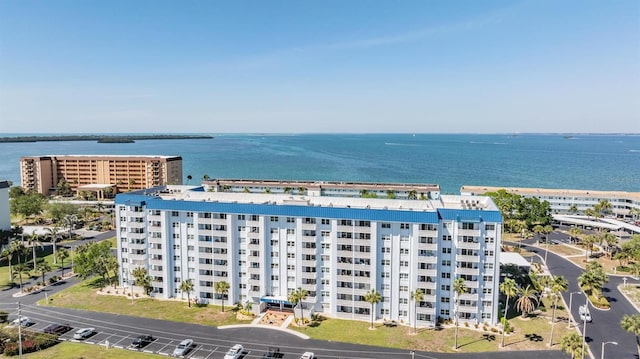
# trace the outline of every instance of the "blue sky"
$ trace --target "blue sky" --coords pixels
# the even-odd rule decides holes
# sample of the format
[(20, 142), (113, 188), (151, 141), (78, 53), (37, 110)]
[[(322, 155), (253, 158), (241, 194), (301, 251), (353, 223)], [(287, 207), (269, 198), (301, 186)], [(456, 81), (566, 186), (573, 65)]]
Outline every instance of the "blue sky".
[(422, 133), (569, 132), (607, 132), (640, 133), (640, 2), (636, 0), (604, 1), (265, 1), (0, 1), (0, 133), (47, 132), (237, 132), (397, 132)]

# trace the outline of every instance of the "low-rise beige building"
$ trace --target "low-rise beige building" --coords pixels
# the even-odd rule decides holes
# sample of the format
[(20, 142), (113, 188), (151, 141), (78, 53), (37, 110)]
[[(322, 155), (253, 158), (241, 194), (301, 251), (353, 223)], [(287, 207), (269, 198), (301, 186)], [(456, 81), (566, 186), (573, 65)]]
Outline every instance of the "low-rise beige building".
[(137, 190), (156, 186), (174, 184), (182, 184), (182, 158), (178, 156), (168, 156), (150, 155), (140, 156), (118, 155), (50, 155), (22, 157), (20, 162), (21, 185), (26, 190), (32, 190), (47, 195), (54, 194), (58, 185), (61, 180), (66, 181), (73, 192), (86, 191), (96, 192), (98, 198), (111, 197), (119, 192)]

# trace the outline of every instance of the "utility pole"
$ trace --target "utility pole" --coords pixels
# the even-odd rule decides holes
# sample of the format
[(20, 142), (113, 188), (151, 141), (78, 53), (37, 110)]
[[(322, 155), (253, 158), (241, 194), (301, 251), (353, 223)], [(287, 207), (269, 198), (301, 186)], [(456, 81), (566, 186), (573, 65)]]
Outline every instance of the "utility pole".
[(22, 359), (22, 342), (21, 329), (22, 325), (21, 308), (20, 302), (18, 302), (18, 344), (19, 354), (19, 358)]

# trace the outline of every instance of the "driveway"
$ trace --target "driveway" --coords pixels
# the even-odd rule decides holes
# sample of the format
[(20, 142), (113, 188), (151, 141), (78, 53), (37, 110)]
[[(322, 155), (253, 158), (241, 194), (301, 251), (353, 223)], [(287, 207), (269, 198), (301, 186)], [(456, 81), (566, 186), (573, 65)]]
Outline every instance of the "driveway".
[[(619, 324), (625, 314), (637, 314), (638, 312), (628, 300), (618, 291), (617, 286), (623, 282), (622, 276), (610, 276), (608, 283), (604, 286), (603, 291), (611, 303), (611, 309), (606, 311), (598, 310), (590, 306), (592, 322), (586, 324), (586, 339), (591, 351), (597, 359), (601, 357), (601, 343), (609, 341), (616, 341), (618, 345), (608, 344), (605, 348), (605, 357), (614, 359), (621, 358), (627, 359), (640, 358), (636, 344), (635, 336), (621, 328)], [(552, 274), (564, 276), (569, 282), (568, 292), (562, 294), (566, 304), (570, 304), (570, 292), (581, 292), (576, 279), (583, 273), (582, 269), (570, 261), (549, 251), (547, 257), (547, 267)], [(573, 317), (579, 320), (578, 307), (586, 302), (586, 298), (581, 294), (573, 294), (573, 301), (571, 310)], [(536, 248), (523, 243), (533, 243), (533, 239), (523, 242), (522, 247), (535, 252), (544, 258), (545, 248)], [(555, 232), (551, 235), (552, 240), (568, 237), (566, 234)], [(640, 284), (636, 279), (628, 278), (627, 284)], [(584, 325), (580, 322), (580, 331)]]

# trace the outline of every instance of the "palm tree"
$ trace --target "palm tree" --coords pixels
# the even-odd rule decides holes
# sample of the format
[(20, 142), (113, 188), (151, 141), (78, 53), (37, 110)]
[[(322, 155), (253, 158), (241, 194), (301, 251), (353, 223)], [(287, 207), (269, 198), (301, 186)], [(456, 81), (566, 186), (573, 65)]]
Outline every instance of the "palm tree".
[(202, 181), (208, 181), (210, 180), (210, 176), (208, 174), (204, 174), (202, 179), (204, 180)]
[(419, 288), (414, 291), (410, 293), (410, 297), (414, 302), (414, 317), (415, 315), (414, 322), (414, 333), (417, 333), (417, 306), (419, 302), (423, 301), (424, 297), (424, 294), (420, 288)]
[(68, 215), (63, 218), (63, 224), (67, 229), (68, 227), (68, 238), (71, 239), (72, 233), (73, 228), (74, 230), (75, 225), (78, 221), (78, 217), (76, 215), (72, 214)]
[(131, 186), (136, 184), (136, 183), (135, 179), (131, 178), (132, 179), (129, 179), (128, 184), (128, 188), (129, 192), (131, 190)]
[(604, 217), (604, 215), (610, 212), (612, 208), (612, 204), (607, 200), (602, 199), (597, 203), (599, 204), (594, 205), (593, 209), (601, 216), (599, 217)]
[(190, 293), (193, 292), (194, 288), (194, 285), (191, 279), (187, 279), (189, 280), (183, 281), (181, 282), (180, 287), (181, 292), (186, 293), (188, 298), (188, 305), (190, 308)]
[(50, 238), (53, 245), (54, 263), (55, 264), (57, 264), (57, 257), (56, 255), (57, 247), (56, 243), (58, 239), (59, 231), (59, 227), (57, 226), (52, 226), (54, 227), (50, 227), (46, 228), (47, 233)]
[(189, 183), (192, 179), (193, 178), (192, 175), (187, 175), (187, 183), (185, 184), (189, 184)]
[(578, 283), (580, 287), (590, 292), (588, 294), (594, 295), (598, 297), (601, 295), (601, 290), (604, 285), (608, 280), (608, 276), (601, 265), (596, 262), (590, 262), (586, 267), (584, 273), (578, 277)]
[(1, 254), (0, 253), (0, 257), (7, 258), (9, 266), (9, 280), (11, 281), (13, 278), (13, 272), (12, 261), (14, 253), (10, 248), (3, 250)]
[(216, 282), (214, 286), (215, 293), (220, 294), (220, 296), (222, 303), (222, 312), (224, 312), (224, 298), (227, 293), (228, 293), (230, 286), (228, 282), (224, 281), (219, 281), (221, 282)]
[(303, 302), (308, 296), (308, 291), (300, 287), (295, 291), (296, 295), (299, 300), (300, 305), (302, 322), (304, 323), (304, 311), (303, 313), (304, 306), (304, 302)]
[(526, 317), (526, 315), (534, 310), (537, 304), (537, 292), (534, 288), (528, 285), (524, 289), (520, 289), (519, 292), (520, 296), (516, 302), (516, 309), (522, 312), (522, 318)]
[(290, 291), (287, 297), (287, 301), (293, 306), (294, 310), (293, 309), (294, 318), (294, 322), (298, 323), (297, 321), (295, 309), (299, 301), (299, 299), (295, 290), (291, 290), (293, 291)]
[(568, 210), (570, 214), (576, 214), (578, 212), (578, 208), (576, 204), (571, 204), (571, 205)]
[(600, 237), (602, 243), (606, 243), (606, 250), (610, 255), (610, 259), (612, 259), (612, 255), (613, 253), (612, 248), (616, 246), (617, 245), (619, 241), (618, 237), (607, 231), (601, 234)]
[(582, 235), (583, 233), (581, 229), (577, 227), (574, 226), (570, 228), (568, 233), (569, 233), (572, 242), (576, 239), (578, 239), (578, 236)]
[(417, 198), (417, 191), (415, 190), (410, 190), (408, 193), (408, 199), (411, 200), (416, 200)]
[(636, 219), (640, 218), (640, 208), (633, 208), (629, 210), (629, 215), (631, 215), (634, 220), (638, 220)]
[(555, 322), (557, 305), (558, 301), (560, 297), (560, 293), (568, 291), (568, 281), (562, 276), (553, 276), (550, 287), (551, 291), (553, 295), (553, 310), (551, 326), (551, 330), (549, 342), (549, 347), (553, 346), (553, 338)]
[(625, 330), (635, 335), (637, 348), (640, 348), (640, 314), (635, 314), (631, 315), (624, 315), (619, 325)]
[(37, 269), (36, 262), (36, 246), (41, 244), (39, 240), (39, 236), (34, 231), (30, 237), (28, 243), (31, 247), (34, 266), (34, 271), (38, 270)]
[(42, 275), (42, 282), (44, 286), (45, 284), (45, 275), (52, 269), (50, 264), (43, 259), (41, 259), (38, 264), (38, 265), (37, 269), (34, 269)]
[(593, 245), (598, 242), (598, 238), (594, 235), (589, 235), (585, 236), (582, 243), (585, 248), (585, 261), (588, 261), (588, 257), (591, 253), (593, 248)]
[(568, 334), (563, 337), (561, 342), (562, 348), (567, 354), (571, 355), (571, 359), (577, 358), (582, 356), (582, 346), (583, 342), (582, 338), (578, 333), (573, 332)]
[(64, 276), (64, 260), (69, 257), (69, 253), (66, 248), (61, 248), (61, 249), (57, 251), (57, 252), (54, 256), (54, 265), (58, 259), (59, 260), (61, 261), (61, 272), (62, 270), (61, 276)]
[(20, 286), (21, 293), (23, 290), (23, 277), (22, 279), (23, 274), (25, 274), (30, 275), (31, 269), (30, 267), (25, 264), (19, 264), (14, 267), (14, 274), (13, 272), (14, 277), (18, 277)]
[(364, 297), (365, 301), (371, 304), (371, 321), (370, 328), (373, 329), (374, 311), (374, 305), (378, 303), (382, 300), (382, 298), (381, 294), (374, 289), (371, 289), (370, 291), (366, 293)]
[(453, 281), (453, 291), (455, 296), (454, 307), (454, 316), (456, 329), (455, 334), (454, 349), (458, 350), (458, 330), (459, 326), (458, 319), (458, 310), (459, 296), (464, 293), (468, 292), (468, 287), (467, 287), (463, 278), (459, 278)]
[[(506, 278), (503, 283), (500, 284), (500, 292), (504, 294), (506, 297), (505, 307), (503, 316), (506, 324), (507, 317), (507, 313), (509, 306), (509, 302), (510, 298), (514, 297), (518, 292), (518, 287), (514, 279)], [(504, 347), (504, 339), (506, 328), (503, 328), (502, 333), (501, 343), (500, 347)]]

